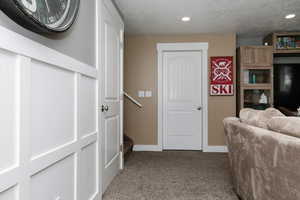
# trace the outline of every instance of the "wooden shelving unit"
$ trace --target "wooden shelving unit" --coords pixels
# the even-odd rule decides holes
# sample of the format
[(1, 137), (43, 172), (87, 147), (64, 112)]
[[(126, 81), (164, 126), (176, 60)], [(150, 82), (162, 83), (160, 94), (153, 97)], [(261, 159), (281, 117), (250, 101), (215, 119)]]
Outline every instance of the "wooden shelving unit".
[(274, 54), (295, 54), (300, 53), (300, 32), (283, 32), (279, 33), (272, 33), (265, 37), (264, 39), (264, 43), (267, 43), (273, 47), (273, 50)]
[[(237, 108), (238, 112), (243, 108), (248, 107), (256, 109), (263, 109), (273, 106), (273, 46), (243, 46), (237, 49), (237, 93)], [(259, 102), (263, 93), (267, 96), (267, 103), (263, 103), (263, 104)]]

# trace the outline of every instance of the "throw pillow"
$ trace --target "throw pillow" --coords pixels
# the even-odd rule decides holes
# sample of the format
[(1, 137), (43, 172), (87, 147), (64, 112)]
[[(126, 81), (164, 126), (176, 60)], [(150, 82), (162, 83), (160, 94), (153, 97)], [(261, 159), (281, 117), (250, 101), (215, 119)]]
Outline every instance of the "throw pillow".
[(261, 128), (268, 129), (268, 121), (273, 117), (283, 117), (284, 115), (278, 110), (274, 108), (269, 108), (263, 111), (261, 110), (257, 110), (249, 108), (245, 108), (240, 111), (240, 118), (243, 123)]

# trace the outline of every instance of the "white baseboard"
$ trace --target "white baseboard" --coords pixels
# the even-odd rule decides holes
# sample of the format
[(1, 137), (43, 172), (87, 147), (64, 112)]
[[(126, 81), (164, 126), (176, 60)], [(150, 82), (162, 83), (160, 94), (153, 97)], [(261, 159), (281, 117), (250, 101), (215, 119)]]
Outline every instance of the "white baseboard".
[[(158, 145), (134, 145), (133, 150), (134, 151), (150, 151), (157, 152), (162, 151), (162, 148)], [(228, 150), (227, 146), (208, 146), (204, 148), (203, 147), (203, 152), (218, 153), (227, 153), (228, 151)]]
[(162, 148), (160, 146), (156, 145), (134, 145), (133, 150), (134, 151), (162, 151)]
[(228, 150), (227, 146), (208, 146), (204, 148), (203, 147), (203, 152), (209, 152), (214, 153), (212, 152), (219, 153), (227, 153), (228, 151)]

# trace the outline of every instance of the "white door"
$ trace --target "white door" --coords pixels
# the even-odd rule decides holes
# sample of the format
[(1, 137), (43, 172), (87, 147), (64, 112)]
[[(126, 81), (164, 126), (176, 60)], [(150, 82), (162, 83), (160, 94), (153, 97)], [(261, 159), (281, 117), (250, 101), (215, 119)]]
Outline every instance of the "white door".
[(122, 47), (121, 43), (122, 41), (123, 26), (111, 10), (113, 7), (107, 8), (104, 3), (102, 11), (101, 36), (101, 70), (100, 74), (101, 78), (100, 87), (100, 102), (101, 100), (100, 109), (101, 114), (100, 117), (100, 124), (102, 136), (102, 188), (103, 194), (107, 187), (119, 171), (122, 162), (122, 156), (120, 147), (122, 143), (121, 137), (122, 137), (121, 127), (122, 119), (121, 111), (122, 105), (122, 89), (121, 76), (122, 72), (121, 69), (122, 55), (121, 57)]
[(164, 125), (163, 136), (163, 149), (186, 150), (201, 150), (202, 146), (202, 107), (201, 74), (202, 60), (201, 62), (202, 55), (201, 51), (176, 51), (172, 52), (164, 52), (163, 55), (163, 118)]

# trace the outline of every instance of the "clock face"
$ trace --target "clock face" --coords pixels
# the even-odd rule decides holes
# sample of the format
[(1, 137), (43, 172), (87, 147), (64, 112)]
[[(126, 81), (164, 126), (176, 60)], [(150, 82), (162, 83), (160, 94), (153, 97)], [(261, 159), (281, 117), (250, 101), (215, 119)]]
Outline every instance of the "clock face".
[[(71, 26), (75, 19), (78, 12), (80, 0), (1, 0), (5, 4), (4, 8), (1, 8), (7, 15), (16, 21), (19, 22), (20, 25), (24, 25), (24, 21), (27, 29), (30, 25), (27, 23), (31, 21), (33, 23), (33, 29), (39, 29), (43, 29), (42, 32), (62, 32), (66, 30)], [(24, 14), (23, 17), (20, 13), (20, 10)], [(28, 19), (20, 19), (20, 16)], [(18, 16), (17, 20), (15, 20), (17, 18), (11, 15)], [(13, 3), (16, 6), (12, 6)], [(38, 31), (40, 30), (33, 30)]]

